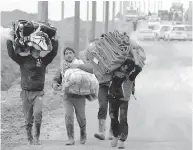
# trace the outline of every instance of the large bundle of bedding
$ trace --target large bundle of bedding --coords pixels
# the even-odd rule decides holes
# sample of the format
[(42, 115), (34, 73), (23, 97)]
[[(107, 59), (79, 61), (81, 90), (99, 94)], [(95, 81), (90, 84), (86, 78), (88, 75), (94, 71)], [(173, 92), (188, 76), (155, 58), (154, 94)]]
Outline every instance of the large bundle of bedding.
[(112, 78), (112, 72), (120, 67), (125, 61), (128, 57), (130, 57), (134, 58), (135, 62), (135, 64), (142, 68), (143, 68), (146, 57), (144, 50), (135, 42), (131, 40), (130, 40), (129, 36), (125, 33), (120, 33), (117, 31), (112, 32), (114, 33), (111, 32), (101, 35), (101, 37), (90, 44), (86, 50), (86, 56), (89, 62), (93, 65), (95, 74), (100, 83), (107, 82), (111, 80)]

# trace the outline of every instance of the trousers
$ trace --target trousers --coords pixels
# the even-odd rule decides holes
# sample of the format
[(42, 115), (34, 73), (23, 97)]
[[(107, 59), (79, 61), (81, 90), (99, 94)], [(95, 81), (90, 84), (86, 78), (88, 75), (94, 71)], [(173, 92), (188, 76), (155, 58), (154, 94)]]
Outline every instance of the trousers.
[(30, 91), (22, 90), (20, 94), (21, 100), (22, 98), (22, 103), (23, 111), (25, 119), (25, 125), (28, 126), (32, 126), (34, 121), (36, 125), (37, 124), (41, 124), (42, 120), (42, 113), (43, 99), (44, 91)]
[[(125, 101), (117, 99), (111, 98), (113, 99), (109, 100), (110, 104), (110, 110), (111, 126), (114, 137), (116, 137), (120, 139), (121, 141), (125, 141), (127, 139), (128, 133), (128, 128), (127, 117), (128, 105), (128, 101)], [(120, 109), (120, 114), (119, 112)]]

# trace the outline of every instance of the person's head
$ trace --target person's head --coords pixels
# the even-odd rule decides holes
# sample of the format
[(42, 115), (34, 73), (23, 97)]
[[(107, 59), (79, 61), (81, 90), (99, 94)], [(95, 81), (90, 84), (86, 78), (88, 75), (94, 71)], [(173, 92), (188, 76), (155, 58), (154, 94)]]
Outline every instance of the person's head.
[(134, 69), (135, 63), (133, 59), (127, 59), (122, 65), (120, 69), (122, 72), (129, 73)]
[(63, 52), (64, 56), (64, 59), (68, 62), (72, 62), (75, 56), (75, 52), (72, 48), (68, 47), (66, 47)]
[(30, 52), (32, 56), (32, 57), (36, 58), (36, 59), (40, 57), (40, 54), (41, 50), (37, 49), (33, 48), (35, 47), (30, 47)]

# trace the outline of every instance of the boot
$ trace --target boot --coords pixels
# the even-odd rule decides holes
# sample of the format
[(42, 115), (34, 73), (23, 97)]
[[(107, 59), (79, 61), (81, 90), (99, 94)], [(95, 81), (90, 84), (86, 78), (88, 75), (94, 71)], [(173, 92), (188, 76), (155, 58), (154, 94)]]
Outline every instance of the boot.
[(81, 129), (80, 134), (80, 142), (81, 144), (85, 144), (87, 139), (86, 128), (87, 127), (85, 127)]
[(118, 138), (117, 137), (113, 137), (112, 141), (111, 142), (111, 146), (113, 147), (117, 147), (118, 142)]
[(33, 143), (32, 129), (32, 125), (27, 125), (26, 127), (27, 135), (28, 145), (32, 145)]
[(118, 148), (121, 149), (125, 149), (125, 145), (124, 141), (119, 140), (118, 143)]
[(94, 134), (94, 137), (100, 140), (105, 140), (105, 121), (107, 120), (103, 119), (99, 119), (99, 133)]
[(113, 140), (113, 136), (112, 129), (110, 127), (109, 132), (108, 139), (111, 140)]
[(73, 124), (70, 124), (66, 125), (66, 126), (68, 138), (68, 140), (66, 144), (67, 145), (74, 145), (75, 144), (74, 137), (74, 125)]
[(40, 133), (41, 124), (35, 124), (35, 133), (34, 144), (37, 145), (41, 145), (41, 143), (39, 139)]

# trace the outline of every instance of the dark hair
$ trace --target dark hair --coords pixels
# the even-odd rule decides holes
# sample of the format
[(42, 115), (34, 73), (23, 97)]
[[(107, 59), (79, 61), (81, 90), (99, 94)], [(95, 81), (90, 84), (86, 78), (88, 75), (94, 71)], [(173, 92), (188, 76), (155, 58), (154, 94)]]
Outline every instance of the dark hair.
[(127, 66), (128, 67), (127, 71), (129, 72), (133, 70), (135, 66), (135, 63), (133, 59), (129, 58), (126, 60), (125, 61), (121, 66)]
[(71, 47), (66, 47), (63, 52), (64, 56), (67, 50), (72, 51), (75, 55), (75, 53), (74, 49), (70, 48)]

